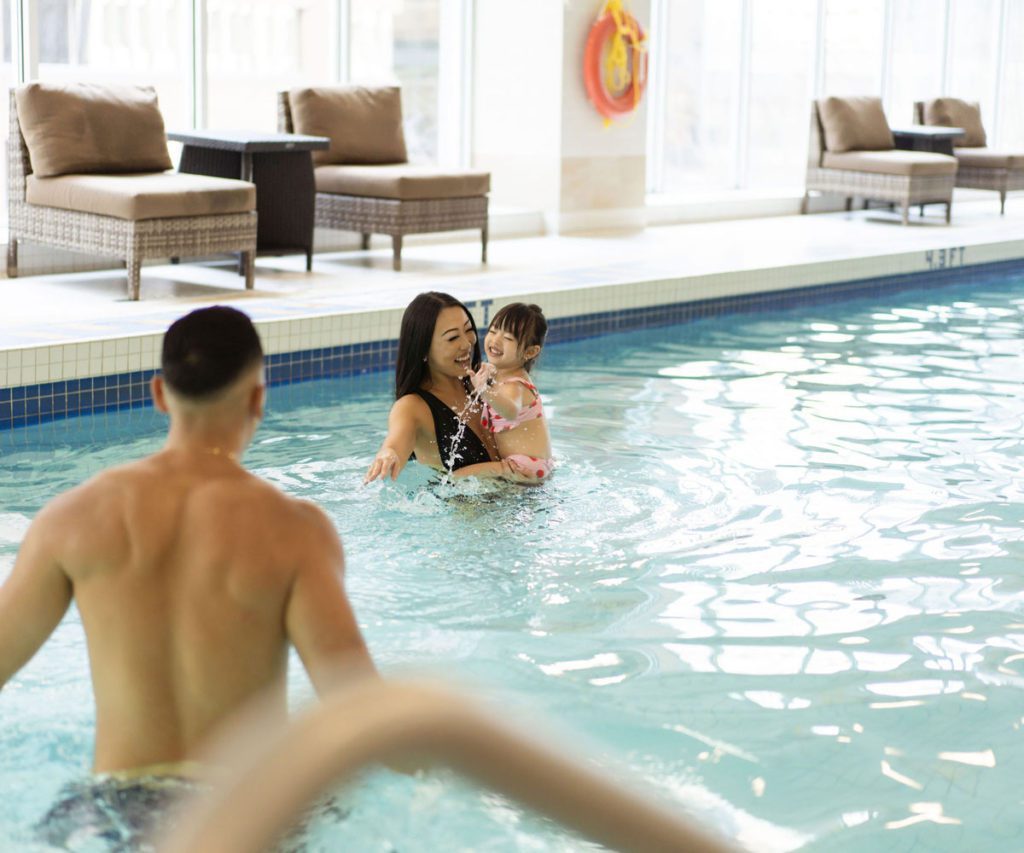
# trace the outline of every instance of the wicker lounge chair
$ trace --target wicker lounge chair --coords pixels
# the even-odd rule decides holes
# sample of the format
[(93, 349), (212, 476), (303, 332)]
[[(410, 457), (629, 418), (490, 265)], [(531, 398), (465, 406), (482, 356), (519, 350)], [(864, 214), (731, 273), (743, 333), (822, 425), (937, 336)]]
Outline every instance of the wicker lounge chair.
[(313, 152), (316, 189), (315, 225), (323, 228), (355, 231), (362, 235), (362, 248), (367, 249), (373, 232), (392, 236), (394, 270), (400, 270), (403, 235), (477, 228), (481, 230), (483, 262), (487, 261), (489, 172), (449, 169), (408, 163), (402, 127), (400, 88), (339, 86), (294, 90), (278, 93), (278, 129), (283, 132), (325, 136), (331, 139), (330, 150)]
[(956, 187), (993, 190), (999, 193), (1001, 216), (1005, 211), (1006, 194), (1011, 191), (1024, 189), (1024, 148), (1009, 152), (994, 150), (987, 147), (986, 133), (982, 124), (979, 105), (954, 98), (940, 98), (925, 102), (916, 102), (914, 108), (915, 122), (919, 124), (962, 127), (966, 136), (954, 142), (954, 152), (959, 164), (956, 179)]
[(29, 240), (69, 250), (122, 259), (127, 267), (128, 296), (133, 300), (139, 299), (142, 260), (240, 252), (246, 287), (252, 289), (257, 227), (254, 186), (247, 182), (171, 172), (162, 120), (153, 90), (139, 87), (60, 86), (32, 83), (10, 93), (10, 130), (7, 162), (9, 222), (7, 275), (17, 277), (18, 240)]
[(806, 213), (811, 190), (845, 196), (847, 210), (851, 209), (853, 198), (882, 201), (901, 206), (903, 225), (908, 223), (910, 206), (942, 202), (946, 207), (946, 222), (950, 222), (952, 194), (957, 166), (956, 159), (942, 154), (896, 150), (879, 98), (863, 97), (839, 98), (831, 97), (812, 103), (806, 188), (800, 212)]

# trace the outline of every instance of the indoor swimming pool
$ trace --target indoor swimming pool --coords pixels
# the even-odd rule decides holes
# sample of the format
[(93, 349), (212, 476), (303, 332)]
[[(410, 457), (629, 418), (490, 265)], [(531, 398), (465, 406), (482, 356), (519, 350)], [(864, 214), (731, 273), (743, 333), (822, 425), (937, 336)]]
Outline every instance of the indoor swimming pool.
[[(506, 719), (549, 731), (605, 768), (627, 767), (657, 797), (756, 851), (1002, 851), (1024, 848), (1020, 771), (1024, 756), (1024, 277), (1005, 277), (757, 314), (734, 315), (550, 346), (535, 373), (548, 412), (559, 471), (540, 489), (483, 483), (440, 486), (433, 473), (411, 464), (397, 483), (362, 485), (363, 475), (384, 434), (391, 389), (390, 373), (273, 387), (268, 416), (245, 460), (249, 467), (291, 494), (317, 501), (334, 520), (346, 546), (349, 590), (372, 652), (384, 674), (437, 674), (467, 690)], [(93, 714), (83, 633), (73, 609), (41, 653), (0, 695), (0, 849), (45, 850), (33, 828), (63, 785), (89, 771)], [(380, 851), (571, 851), (591, 846), (444, 772), (413, 779), (379, 770), (345, 793), (309, 833), (307, 849)], [(47, 500), (97, 470), (157, 449), (163, 438), (164, 418), (147, 408), (0, 432), (0, 578), (6, 577), (29, 519)], [(292, 666), (290, 691), (298, 705), (312, 694), (298, 666)]]

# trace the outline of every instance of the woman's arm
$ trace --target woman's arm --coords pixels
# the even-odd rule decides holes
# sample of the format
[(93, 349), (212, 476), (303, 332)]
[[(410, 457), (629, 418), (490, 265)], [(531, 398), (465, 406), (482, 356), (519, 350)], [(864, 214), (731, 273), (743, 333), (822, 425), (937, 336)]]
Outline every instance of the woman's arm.
[(364, 484), (383, 477), (389, 477), (394, 481), (405, 466), (414, 448), (419, 427), (416, 404), (418, 400), (414, 395), (408, 395), (394, 402), (389, 415), (388, 433), (364, 479)]

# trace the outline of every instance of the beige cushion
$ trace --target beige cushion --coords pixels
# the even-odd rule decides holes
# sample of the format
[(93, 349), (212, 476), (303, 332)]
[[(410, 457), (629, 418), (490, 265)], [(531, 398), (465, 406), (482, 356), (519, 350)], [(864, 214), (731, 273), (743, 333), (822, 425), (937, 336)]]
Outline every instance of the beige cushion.
[(455, 198), (485, 195), (490, 189), (490, 173), (481, 171), (449, 170), (438, 167), (395, 164), (372, 166), (320, 166), (315, 169), (316, 188), (318, 192), (405, 200)]
[(312, 151), (314, 164), (373, 164), (406, 162), (407, 155), (402, 124), (401, 96), (400, 87), (337, 86), (291, 89), (288, 95), (295, 133), (330, 137), (331, 143), (327, 151)]
[(824, 133), (825, 148), (829, 151), (840, 152), (856, 150), (884, 150), (894, 148), (894, 140), (885, 116), (880, 97), (829, 97), (818, 101), (818, 111)]
[(68, 175), (45, 178), (30, 175), (27, 182), (26, 199), (32, 204), (103, 215), (128, 220), (139, 220), (246, 212), (255, 209), (255, 185), (244, 181), (172, 172), (151, 174), (93, 175)]
[(945, 97), (926, 102), (924, 109), (925, 124), (932, 125), (958, 127), (965, 131), (965, 136), (954, 140), (954, 145), (958, 147), (984, 147), (986, 143), (986, 134), (981, 121), (980, 106), (977, 102), (971, 103), (955, 98)]
[(161, 171), (173, 167), (167, 149), (165, 130), (155, 91), (150, 87), (30, 83), (15, 90), (18, 117), (28, 150), (33, 173), (41, 177), (73, 173)]
[(1024, 170), (1024, 152), (1016, 152), (1012, 153), (996, 151), (986, 147), (972, 148), (961, 148), (954, 149), (959, 165), (983, 168), (1018, 170)]
[(957, 158), (946, 155), (893, 149), (888, 151), (868, 151), (826, 152), (823, 156), (821, 165), (825, 168), (903, 176), (917, 176), (955, 174), (957, 167)]

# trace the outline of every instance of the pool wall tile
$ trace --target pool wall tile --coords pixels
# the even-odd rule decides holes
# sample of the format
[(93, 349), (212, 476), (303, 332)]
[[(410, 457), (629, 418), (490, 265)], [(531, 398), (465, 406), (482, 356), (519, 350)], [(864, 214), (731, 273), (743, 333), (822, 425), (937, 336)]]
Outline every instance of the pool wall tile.
[[(1024, 258), (1007, 258), (1003, 245), (925, 251), (923, 272), (921, 252), (753, 271), (741, 270), (678, 278), (665, 269), (666, 276), (632, 283), (624, 265), (621, 283), (608, 283), (608, 270), (588, 270), (576, 271), (581, 281), (593, 279), (599, 286), (525, 294), (520, 290), (466, 301), (479, 327), (484, 328), (496, 311), (513, 300), (541, 303), (549, 320), (549, 343), (558, 343), (616, 332), (683, 323), (702, 318), (818, 304), (860, 296), (883, 296), (902, 290), (978, 280), (991, 276), (1024, 273)], [(0, 351), (0, 431), (80, 415), (149, 405), (149, 382), (158, 369), (162, 334), (148, 334)], [(393, 369), (403, 308), (255, 322), (265, 346), (268, 383), (274, 385)]]

